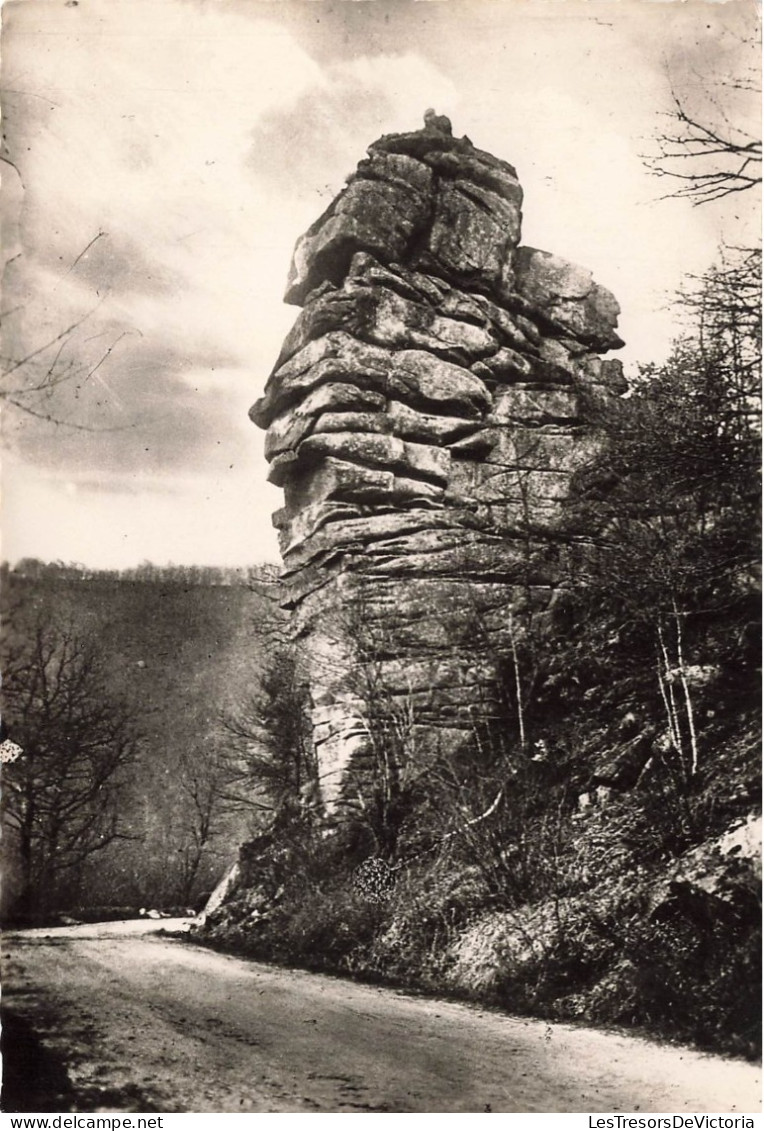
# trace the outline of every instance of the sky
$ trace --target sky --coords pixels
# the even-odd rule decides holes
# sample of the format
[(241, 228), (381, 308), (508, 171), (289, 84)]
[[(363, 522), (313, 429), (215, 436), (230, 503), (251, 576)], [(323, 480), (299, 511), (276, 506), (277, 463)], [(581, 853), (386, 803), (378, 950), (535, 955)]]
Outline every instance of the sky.
[[(281, 301), (295, 240), (329, 204), (372, 141), (384, 133), (417, 129), (428, 106), (451, 117), (455, 133), (515, 165), (525, 192), (523, 241), (586, 266), (620, 301), (625, 368), (665, 358), (678, 325), (670, 300), (687, 275), (705, 271), (723, 243), (750, 244), (758, 238), (758, 202), (749, 192), (698, 208), (665, 195), (668, 186), (643, 164), (676, 93), (691, 112), (728, 116), (756, 133), (756, 100), (729, 88), (757, 65), (758, 7), (750, 0), (139, 0), (11, 0), (2, 7), (3, 186), (2, 190), (3, 298), (2, 557), (13, 562), (28, 556), (114, 569), (143, 561), (238, 565), (278, 559), (270, 516), (281, 504), (281, 491), (267, 484), (262, 435), (247, 419), (298, 310)], [(18, 392), (45, 382), (43, 393)]]

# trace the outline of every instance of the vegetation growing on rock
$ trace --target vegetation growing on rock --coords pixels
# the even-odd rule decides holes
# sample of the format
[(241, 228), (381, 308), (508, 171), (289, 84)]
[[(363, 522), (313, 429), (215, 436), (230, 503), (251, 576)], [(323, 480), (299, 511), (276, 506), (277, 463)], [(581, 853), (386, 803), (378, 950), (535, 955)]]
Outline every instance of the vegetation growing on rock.
[[(734, 253), (683, 299), (685, 330), (670, 359), (627, 386), (618, 364), (599, 355), (618, 346), (616, 301), (582, 269), (519, 244), (521, 194), (513, 169), (430, 123), (423, 131), (380, 139), (341, 195), (298, 244), (287, 297), (305, 304), (252, 417), (267, 430), (273, 481), (283, 486), (284, 599), (293, 627), (291, 671), (299, 677), (274, 689), (278, 712), (256, 714), (269, 755), (258, 781), (274, 812), (258, 837), (245, 846), (224, 898), (207, 915), (202, 937), (265, 958), (465, 994), (540, 1015), (635, 1025), (748, 1055), (758, 1046), (759, 925), (757, 826), (759, 775), (757, 616), (758, 497), (759, 255)], [(287, 801), (277, 789), (297, 757), (307, 776)], [(307, 729), (276, 725), (286, 695)]]

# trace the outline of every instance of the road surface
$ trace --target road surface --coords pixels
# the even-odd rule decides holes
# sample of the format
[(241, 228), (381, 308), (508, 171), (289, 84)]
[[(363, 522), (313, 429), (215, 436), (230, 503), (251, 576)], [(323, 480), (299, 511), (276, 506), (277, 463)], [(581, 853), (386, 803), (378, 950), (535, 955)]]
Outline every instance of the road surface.
[(272, 967), (213, 952), (155, 931), (180, 924), (137, 921), (17, 932), (4, 937), (5, 1005), (23, 1032), (28, 1024), (41, 1039), (43, 1056), (68, 1070), (69, 1104), (56, 1110), (168, 1112), (471, 1112), (628, 1112), (747, 1113), (759, 1110), (760, 1074), (757, 1066), (619, 1034), (516, 1018), (457, 1003), (436, 1001), (320, 975)]

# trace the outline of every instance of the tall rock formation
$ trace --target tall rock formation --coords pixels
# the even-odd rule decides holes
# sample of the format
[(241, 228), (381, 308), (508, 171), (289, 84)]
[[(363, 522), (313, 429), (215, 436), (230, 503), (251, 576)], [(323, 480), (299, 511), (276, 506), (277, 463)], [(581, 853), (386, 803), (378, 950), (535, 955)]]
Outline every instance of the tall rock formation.
[(285, 588), (310, 690), (312, 732), (326, 798), (331, 798), (351, 757), (369, 741), (370, 694), (397, 704), (409, 756), (422, 759), (469, 742), (483, 716), (491, 716), (496, 666), (512, 647), (512, 611), (547, 608), (560, 578), (560, 510), (574, 472), (589, 459), (597, 440), (580, 412), (584, 389), (607, 396), (625, 389), (620, 363), (599, 356), (623, 345), (616, 332), (618, 304), (588, 271), (541, 250), (520, 246), (522, 190), (512, 166), (452, 136), (449, 120), (428, 111), (423, 130), (379, 138), (328, 209), (297, 243), (285, 299), (303, 306), (251, 418), (265, 430), (271, 481), (284, 488), (285, 506), (273, 517), (280, 534)]

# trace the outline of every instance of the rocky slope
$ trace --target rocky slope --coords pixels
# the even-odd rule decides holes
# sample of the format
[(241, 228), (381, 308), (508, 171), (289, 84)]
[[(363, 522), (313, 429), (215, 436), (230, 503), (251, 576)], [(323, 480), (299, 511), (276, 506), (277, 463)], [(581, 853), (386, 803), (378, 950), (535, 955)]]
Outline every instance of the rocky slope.
[[(423, 131), (382, 138), (296, 250), (287, 296), (304, 305), (253, 416), (266, 429), (272, 478), (286, 493), (280, 514), (286, 595), (309, 698), (310, 735), (292, 733), (306, 713), (292, 686), (272, 680), (267, 773), (275, 813), (269, 827), (248, 843), (198, 929), (203, 941), (261, 959), (477, 998), (518, 1013), (630, 1026), (751, 1057), (759, 1049), (760, 915), (759, 829), (760, 767), (758, 655), (754, 656), (756, 523), (742, 478), (758, 459), (742, 431), (717, 459), (720, 415), (708, 417), (704, 322), (626, 399), (620, 365), (601, 356), (619, 345), (616, 302), (585, 270), (519, 244), (521, 195), (513, 168), (451, 136), (448, 122), (428, 114)], [(324, 807), (311, 785), (316, 750)]]
[(369, 741), (369, 694), (381, 694), (407, 717), (407, 745), (415, 756), (456, 751), (490, 710), (497, 661), (512, 645), (512, 608), (545, 610), (553, 597), (571, 532), (562, 537), (557, 522), (572, 474), (590, 458), (597, 439), (581, 408), (585, 397), (609, 397), (625, 390), (620, 363), (600, 356), (623, 345), (617, 334), (618, 302), (585, 270), (547, 252), (520, 246), (522, 190), (513, 167), (452, 134), (449, 121), (428, 111), (423, 130), (383, 137), (372, 144), (340, 195), (297, 243), (285, 298), (303, 306), (251, 418), (266, 431), (271, 481), (284, 488), (285, 506), (273, 517), (280, 534), (286, 590), (310, 688), (312, 730), (325, 797), (331, 801), (349, 759)]

